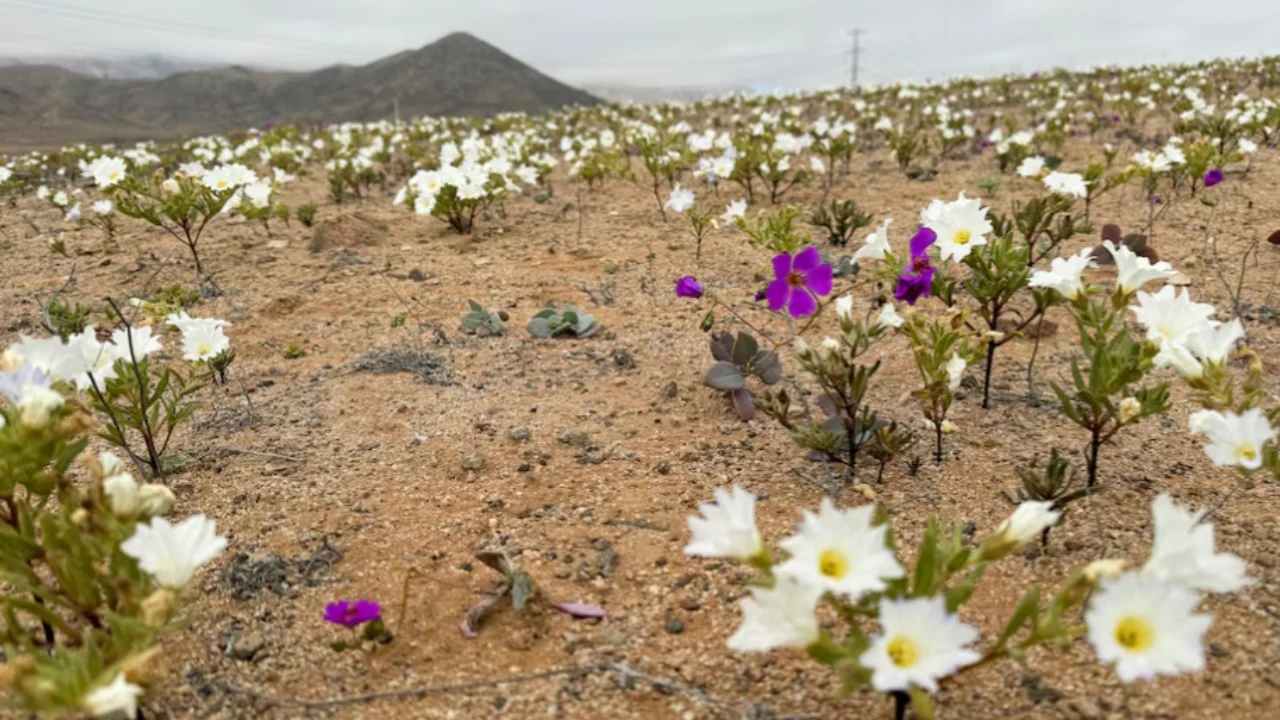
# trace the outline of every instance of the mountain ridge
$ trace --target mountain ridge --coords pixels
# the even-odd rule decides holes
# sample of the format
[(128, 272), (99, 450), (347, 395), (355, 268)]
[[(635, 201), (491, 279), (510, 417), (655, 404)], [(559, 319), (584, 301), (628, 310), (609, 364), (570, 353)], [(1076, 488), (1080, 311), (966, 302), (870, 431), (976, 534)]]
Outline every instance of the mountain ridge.
[(157, 79), (123, 79), (91, 77), (53, 65), (0, 65), (0, 137), (16, 148), (75, 142), (123, 142), (145, 139), (165, 139), (191, 134), (223, 133), (273, 122), (313, 124), (353, 121), (364, 122), (393, 117), (398, 107), (400, 117), (456, 115), (488, 116), (515, 111), (536, 114), (569, 105), (592, 105), (601, 102), (590, 93), (562, 84), (469, 33), (455, 32), (417, 49), (402, 51), (363, 65), (334, 64), (311, 72), (262, 71), (239, 66), (182, 71)]

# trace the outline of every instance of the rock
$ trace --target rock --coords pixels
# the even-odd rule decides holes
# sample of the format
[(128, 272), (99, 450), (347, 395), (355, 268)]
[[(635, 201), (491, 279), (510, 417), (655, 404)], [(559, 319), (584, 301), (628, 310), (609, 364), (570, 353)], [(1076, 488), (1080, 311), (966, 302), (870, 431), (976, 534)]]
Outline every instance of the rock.
[(668, 634), (677, 635), (682, 634), (685, 629), (685, 625), (682, 619), (672, 617), (667, 620), (665, 624), (665, 630)]
[(415, 282), (423, 282), (428, 279), (428, 274), (419, 268), (413, 268), (408, 274), (409, 279)]
[(611, 354), (613, 360), (616, 366), (623, 370), (633, 369), (637, 366), (631, 354), (624, 348), (614, 348)]
[(666, 399), (673, 399), (677, 397), (678, 392), (678, 388), (675, 382), (672, 381), (663, 386), (660, 392), (661, 396)]
[(1088, 698), (1080, 697), (1068, 701), (1066, 705), (1070, 716), (1079, 720), (1100, 720), (1104, 717), (1103, 712), (1096, 701)]
[(526, 426), (520, 426), (511, 429), (508, 434), (509, 439), (515, 442), (525, 442), (531, 439), (531, 429)]
[(477, 472), (484, 469), (487, 463), (483, 455), (478, 454), (474, 454), (464, 458), (461, 462), (461, 468), (465, 471), (470, 471)]
[(231, 649), (231, 656), (237, 660), (248, 661), (258, 659), (265, 647), (265, 639), (259, 631), (252, 631), (236, 638)]
[(680, 602), (680, 607), (685, 610), (691, 612), (699, 610), (701, 606), (698, 600), (691, 596), (683, 598)]
[(309, 245), (310, 252), (317, 253), (333, 247), (348, 248), (376, 245), (389, 229), (386, 223), (371, 218), (359, 212), (328, 219), (318, 224)]
[(563, 444), (579, 447), (587, 447), (590, 443), (590, 436), (584, 431), (577, 428), (564, 430), (556, 435), (557, 441)]

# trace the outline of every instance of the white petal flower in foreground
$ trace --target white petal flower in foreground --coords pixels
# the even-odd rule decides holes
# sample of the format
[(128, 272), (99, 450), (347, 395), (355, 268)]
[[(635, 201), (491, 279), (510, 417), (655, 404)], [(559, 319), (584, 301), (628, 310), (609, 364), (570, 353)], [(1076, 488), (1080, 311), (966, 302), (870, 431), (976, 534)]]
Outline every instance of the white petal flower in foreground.
[(852, 322), (853, 316), (853, 310), (854, 298), (849, 295), (843, 295), (836, 299), (835, 303), (837, 316), (841, 321), (848, 322)]
[(678, 213), (683, 213), (693, 205), (695, 201), (695, 197), (693, 191), (682, 187), (678, 182), (665, 203), (664, 207)]
[(96, 718), (127, 718), (131, 720), (137, 716), (138, 697), (144, 692), (140, 686), (127, 682), (124, 673), (119, 673), (112, 682), (88, 693), (81, 702), (82, 709)]
[(760, 554), (764, 548), (762, 537), (755, 523), (755, 496), (739, 486), (734, 485), (730, 491), (719, 487), (715, 492), (716, 502), (700, 504), (699, 509), (703, 517), (692, 516), (687, 520), (693, 537), (684, 550), (685, 554), (702, 557), (729, 558), (746, 561)]
[(994, 229), (987, 217), (989, 209), (981, 207), (981, 200), (977, 198), (967, 199), (961, 191), (957, 200), (943, 204), (931, 204), (922, 214), (922, 224), (935, 232), (937, 236), (936, 243), (943, 261), (952, 260), (960, 263), (974, 248), (987, 244), (986, 235)]
[(1045, 167), (1045, 157), (1036, 155), (1024, 158), (1016, 170), (1017, 174), (1023, 177), (1034, 178), (1040, 176)]
[(62, 395), (53, 389), (37, 384), (25, 384), (18, 389), (18, 399), (16, 405), (21, 414), (22, 424), (32, 428), (42, 428), (49, 422), (50, 413), (65, 403)]
[(747, 207), (747, 201), (740, 199), (729, 203), (721, 217), (721, 221), (727, 225), (731, 224), (744, 218)]
[(997, 527), (995, 533), (1015, 545), (1022, 545), (1035, 539), (1045, 530), (1057, 523), (1061, 516), (1061, 512), (1053, 509), (1053, 501), (1027, 501), (1018, 505), (1013, 513)]
[(980, 654), (966, 647), (978, 638), (978, 631), (946, 612), (945, 599), (941, 597), (907, 599), (881, 599), (878, 613), (882, 634), (874, 638), (869, 649), (859, 657), (859, 663), (872, 671), (872, 684), (878, 692), (904, 691), (913, 686), (932, 692), (937, 690), (937, 681), (980, 659)]
[(797, 534), (779, 543), (791, 556), (775, 568), (775, 575), (790, 577), (802, 583), (838, 594), (855, 600), (864, 594), (885, 589), (887, 580), (903, 577), (905, 572), (885, 542), (888, 525), (872, 525), (875, 509), (869, 505), (842, 511), (837, 509), (829, 498), (824, 498), (817, 513), (806, 512)]
[(1154, 280), (1163, 280), (1173, 276), (1174, 272), (1173, 268), (1168, 262), (1160, 261), (1153, 265), (1148, 258), (1138, 256), (1126, 246), (1117, 246), (1107, 239), (1103, 244), (1111, 254), (1115, 262), (1117, 270), (1117, 282), (1122, 292), (1127, 295), (1141, 289), (1145, 284)]
[(158, 338), (154, 336), (151, 327), (145, 326), (141, 327), (133, 327), (131, 331), (121, 328), (113, 332), (112, 341), (116, 348), (119, 355), (127, 360), (132, 357), (139, 361), (158, 351), (163, 347)]
[(904, 322), (903, 318), (897, 313), (895, 306), (891, 303), (886, 303), (875, 321), (878, 326), (892, 328), (899, 328)]
[(1206, 511), (1192, 512), (1176, 504), (1168, 494), (1161, 494), (1153, 501), (1154, 545), (1143, 572), (1156, 579), (1173, 583), (1195, 590), (1209, 592), (1235, 592), (1249, 584), (1243, 559), (1233, 554), (1216, 552), (1213, 524), (1200, 522)]
[(867, 235), (863, 247), (858, 249), (852, 258), (856, 262), (864, 259), (873, 260), (882, 260), (892, 251), (888, 238), (888, 230), (893, 218), (886, 218), (877, 230)]
[(1042, 182), (1051, 192), (1064, 197), (1085, 198), (1088, 194), (1088, 184), (1080, 174), (1054, 171), (1044, 177)]
[(744, 621), (726, 643), (735, 652), (757, 652), (780, 648), (806, 648), (820, 638), (820, 632), (815, 610), (823, 589), (785, 577), (778, 577), (773, 588), (754, 588), (749, 596), (740, 601)]
[(1200, 600), (1198, 595), (1187, 588), (1159, 580), (1144, 573), (1130, 572), (1113, 581), (1102, 580), (1100, 593), (1095, 594), (1085, 617), (1089, 640), (1101, 661), (1115, 664), (1117, 676), (1124, 682), (1199, 670), (1203, 667), (1203, 637), (1212, 623), (1212, 616), (1194, 613)]
[(1084, 270), (1093, 267), (1092, 248), (1086, 248), (1077, 254), (1066, 258), (1056, 258), (1051, 260), (1050, 271), (1034, 270), (1028, 284), (1032, 287), (1043, 287), (1052, 288), (1068, 300), (1074, 300), (1082, 294), (1084, 288), (1081, 277)]
[(1137, 321), (1146, 328), (1146, 339), (1162, 344), (1168, 343), (1184, 344), (1193, 332), (1199, 332), (1217, 310), (1212, 304), (1193, 302), (1185, 289), (1180, 291), (1167, 284), (1156, 293), (1137, 292), (1137, 304), (1130, 307)]
[(175, 589), (183, 587), (191, 578), (197, 568), (220, 554), (226, 545), (226, 539), (216, 534), (215, 523), (202, 514), (196, 514), (175, 525), (162, 518), (154, 518), (147, 524), (138, 524), (133, 535), (121, 545), (121, 550), (138, 561), (141, 568), (153, 576), (160, 585)]
[(1238, 465), (1247, 470), (1255, 470), (1262, 465), (1264, 446), (1275, 438), (1276, 432), (1261, 409), (1255, 408), (1240, 415), (1230, 412), (1223, 413), (1207, 410), (1192, 413), (1190, 425), (1192, 433), (1208, 435), (1210, 443), (1204, 447), (1206, 454), (1216, 466)]

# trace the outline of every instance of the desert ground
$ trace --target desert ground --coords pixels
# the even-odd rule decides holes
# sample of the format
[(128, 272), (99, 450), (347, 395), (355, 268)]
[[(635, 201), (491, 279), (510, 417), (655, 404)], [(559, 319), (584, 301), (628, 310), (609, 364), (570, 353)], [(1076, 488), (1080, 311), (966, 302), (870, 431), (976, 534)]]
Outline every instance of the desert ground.
[[(736, 655), (726, 649), (751, 572), (733, 564), (685, 557), (686, 518), (719, 487), (737, 483), (759, 495), (758, 521), (766, 539), (783, 538), (824, 493), (804, 477), (819, 472), (771, 419), (740, 422), (724, 394), (702, 385), (711, 354), (698, 322), (710, 302), (674, 297), (674, 280), (692, 274), (722, 297), (750, 298), (769, 263), (735, 228), (711, 231), (698, 262), (684, 218), (662, 221), (648, 187), (612, 180), (598, 190), (579, 189), (560, 172), (546, 203), (518, 195), (481, 219), (470, 237), (390, 204), (390, 193), (340, 205), (327, 201), (323, 176), (303, 176), (284, 192), (285, 204), (319, 203), (315, 228), (220, 219), (202, 240), (202, 253), (224, 294), (199, 303), (199, 314), (226, 318), (237, 356), (226, 385), (210, 389), (205, 408), (174, 442), (189, 462), (169, 480), (181, 513), (199, 508), (229, 537), (228, 551), (199, 576), (199, 597), (165, 650), (159, 692), (143, 706), (147, 718), (349, 717), (764, 718), (889, 717), (890, 702), (870, 689), (836, 700), (833, 677), (797, 652)], [(1161, 491), (1211, 512), (1220, 549), (1242, 555), (1255, 582), (1246, 592), (1207, 599), (1212, 615), (1206, 672), (1125, 686), (1095, 658), (1086, 643), (1033, 650), (1023, 663), (995, 663), (937, 693), (940, 717), (1086, 720), (1272, 718), (1280, 695), (1280, 493), (1274, 483), (1214, 468), (1187, 430), (1187, 389), (1175, 381), (1173, 407), (1102, 448), (1100, 493), (1073, 506), (1048, 543), (995, 566), (962, 617), (988, 635), (998, 631), (1022, 587), (1035, 581), (1051, 588), (1091, 559), (1144, 557), (1151, 544), (1150, 502)], [(922, 442), (887, 468), (880, 484), (866, 467), (859, 478), (891, 514), (902, 547), (914, 547), (930, 514), (944, 514), (983, 536), (1013, 509), (1001, 492), (1018, 484), (1018, 469), (1055, 446), (1080, 465), (1087, 437), (1058, 411), (1048, 383), (1062, 380), (1077, 343), (1066, 313), (1051, 311), (1029, 388), (1030, 339), (1015, 340), (996, 357), (991, 409), (983, 411), (978, 373), (963, 387), (942, 464), (934, 463), (912, 389), (916, 371), (902, 342), (881, 346), (885, 368), (872, 398), (886, 416), (922, 429)], [(159, 230), (126, 220), (116, 254), (103, 254), (97, 231), (68, 227), (49, 206), (27, 196), (1, 218), (0, 347), (41, 327), (40, 297), (65, 286), (64, 297), (88, 303), (147, 296), (153, 289), (194, 279), (187, 250)], [(1197, 300), (1226, 308), (1248, 245), (1280, 228), (1280, 161), (1266, 148), (1219, 185), (1215, 209), (1191, 200), (1170, 208), (1157, 223), (1151, 245), (1187, 277)], [(891, 240), (899, 246), (930, 199), (982, 195), (976, 181), (996, 173), (989, 155), (943, 161), (930, 181), (907, 180), (881, 148), (856, 158), (827, 197), (855, 200), (879, 219), (895, 217)], [(600, 604), (609, 614), (602, 621), (504, 608), (468, 640), (458, 628), (465, 613), (499, 578), (471, 555), (479, 547), (506, 549), (552, 599)], [(1280, 249), (1264, 243), (1243, 268), (1248, 344), (1271, 364), (1277, 359)], [(356, 596), (381, 602), (393, 640), (338, 654), (328, 646), (344, 634), (321, 620), (326, 602)], [(534, 339), (523, 327), (548, 302), (578, 304), (604, 326), (588, 339)], [(1137, 188), (1125, 187), (1093, 204), (1093, 222), (1139, 227), (1147, 212)], [(506, 335), (483, 338), (458, 331), (469, 297), (510, 316)], [(1007, 174), (988, 204), (1000, 212), (1035, 193), (1036, 183)], [(765, 307), (746, 307), (743, 315), (765, 331), (784, 327)], [(817, 206), (825, 192), (815, 185), (793, 189), (783, 201)], [(1096, 150), (1074, 140), (1063, 153), (1065, 166), (1082, 165)], [(1069, 241), (1065, 253), (1099, 242), (1096, 231)], [(853, 252), (832, 246), (815, 230), (813, 243), (834, 256)], [(829, 311), (809, 337), (818, 340), (835, 326)], [(52, 253), (46, 243), (60, 234), (70, 257)], [(866, 279), (859, 280), (858, 307), (866, 311)], [(841, 503), (868, 501), (851, 489)], [(741, 196), (725, 185), (720, 202)]]

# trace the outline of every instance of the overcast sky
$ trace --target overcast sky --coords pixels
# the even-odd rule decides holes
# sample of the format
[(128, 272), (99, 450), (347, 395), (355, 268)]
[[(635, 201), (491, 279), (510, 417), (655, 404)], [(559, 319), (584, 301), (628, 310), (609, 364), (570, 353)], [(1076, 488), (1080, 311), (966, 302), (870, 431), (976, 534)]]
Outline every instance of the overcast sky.
[(753, 86), (761, 89), (826, 86), (848, 82), (851, 61), (849, 29), (863, 27), (861, 80), (872, 83), (1103, 64), (1154, 62), (1225, 56), (1246, 56), (1279, 51), (1280, 0), (896, 0), (869, 2), (849, 0), (148, 0), (0, 0), (0, 57), (71, 56), (96, 57), (157, 53), (185, 59), (286, 69), (312, 69), (339, 62), (360, 64), (408, 48), (417, 48), (455, 29), (470, 32), (545, 72), (571, 84), (619, 84), (643, 86)]

